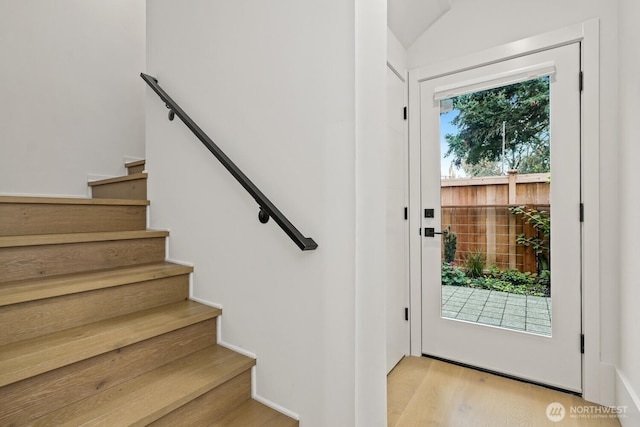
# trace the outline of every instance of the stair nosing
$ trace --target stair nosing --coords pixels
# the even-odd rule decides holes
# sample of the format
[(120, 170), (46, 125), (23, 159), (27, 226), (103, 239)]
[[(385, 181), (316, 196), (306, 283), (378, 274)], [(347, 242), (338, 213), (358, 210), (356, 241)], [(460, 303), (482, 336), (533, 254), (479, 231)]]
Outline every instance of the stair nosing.
[[(213, 345), (171, 362), (121, 384), (116, 388), (111, 388), (36, 419), (34, 424), (53, 422), (67, 424), (99, 423), (109, 425), (146, 425), (172, 412), (185, 404), (247, 371), (255, 365), (255, 360), (218, 345)], [(191, 387), (187, 389), (173, 386), (172, 377), (191, 379), (187, 382)], [(153, 405), (148, 405), (148, 396), (140, 391), (149, 389), (160, 395), (159, 399), (153, 401)], [(92, 411), (82, 410), (88, 406), (96, 409)], [(98, 406), (101, 402), (106, 402), (106, 406)], [(64, 416), (71, 410), (71, 414)]]
[[(5, 345), (0, 348), (0, 387), (96, 356), (111, 351), (178, 329), (219, 316), (222, 311), (196, 302), (187, 300), (148, 309), (60, 331), (34, 338)], [(147, 325), (142, 330), (140, 325)]]
[(141, 173), (127, 175), (99, 180), (93, 181), (88, 181), (88, 185), (93, 187), (94, 186), (104, 185), (108, 184), (124, 182), (143, 179), (147, 179), (148, 175), (145, 171)]
[(28, 196), (0, 196), (0, 204), (47, 204), (70, 205), (103, 205), (116, 206), (120, 205), (125, 206), (147, 206), (151, 204), (149, 200), (128, 199), (88, 198), (36, 197)]
[(137, 160), (125, 163), (125, 168), (129, 168), (146, 164), (146, 159), (141, 159), (143, 160)]
[(169, 235), (169, 231), (155, 230), (150, 230), (145, 230), (120, 231), (98, 232), (70, 233), (28, 235), (6, 236), (0, 236), (0, 248), (48, 245), (95, 242), (138, 239), (164, 237)]
[(193, 267), (166, 262), (147, 264), (96, 271), (84, 272), (65, 275), (50, 276), (45, 278), (27, 279), (3, 283), (0, 287), (0, 307), (9, 305), (90, 291), (163, 278), (177, 276), (193, 272)]

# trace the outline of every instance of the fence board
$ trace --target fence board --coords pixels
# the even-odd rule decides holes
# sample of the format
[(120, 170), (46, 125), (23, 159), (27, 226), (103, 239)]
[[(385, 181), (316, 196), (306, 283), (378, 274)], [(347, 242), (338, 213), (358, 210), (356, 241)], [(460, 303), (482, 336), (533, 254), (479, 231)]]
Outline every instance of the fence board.
[(529, 208), (549, 211), (549, 201), (550, 185), (547, 174), (531, 174), (521, 175), (511, 172), (511, 179), (506, 176), (441, 180), (442, 229), (446, 229), (450, 224), (451, 230), (457, 234), (457, 249), (455, 263), (463, 263), (467, 255), (478, 250), (484, 253), (487, 261), (487, 267), (494, 265), (501, 269), (516, 268), (521, 271), (537, 271), (535, 254), (532, 249), (516, 244), (516, 236), (522, 233), (533, 236), (535, 229), (529, 224), (525, 224), (522, 218), (510, 213), (509, 207), (523, 205)]

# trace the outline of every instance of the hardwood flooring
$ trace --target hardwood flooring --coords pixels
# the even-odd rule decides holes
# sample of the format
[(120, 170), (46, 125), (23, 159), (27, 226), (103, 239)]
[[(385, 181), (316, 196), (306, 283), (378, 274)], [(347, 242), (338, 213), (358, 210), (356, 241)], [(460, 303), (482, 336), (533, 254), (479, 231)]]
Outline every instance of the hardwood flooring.
[[(586, 401), (579, 397), (526, 383), (424, 357), (405, 357), (388, 376), (388, 427), (395, 427), (436, 427), (536, 427), (541, 426), (620, 427), (619, 421), (604, 413), (597, 414), (593, 413), (608, 409)], [(561, 403), (564, 409), (564, 418), (554, 422), (547, 415), (547, 409), (551, 403)], [(559, 415), (557, 408), (551, 416)]]

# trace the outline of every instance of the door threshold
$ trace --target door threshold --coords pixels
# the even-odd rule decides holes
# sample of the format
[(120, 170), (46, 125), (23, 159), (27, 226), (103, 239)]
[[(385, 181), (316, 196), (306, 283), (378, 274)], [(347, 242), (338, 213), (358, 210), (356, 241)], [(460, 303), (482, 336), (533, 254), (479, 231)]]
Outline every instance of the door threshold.
[(534, 385), (560, 392), (580, 397), (582, 397), (582, 393), (553, 386), (538, 382), (491, 370), (444, 358), (423, 353), (422, 352), (422, 357), (428, 358), (450, 364), (490, 374), (520, 382)]

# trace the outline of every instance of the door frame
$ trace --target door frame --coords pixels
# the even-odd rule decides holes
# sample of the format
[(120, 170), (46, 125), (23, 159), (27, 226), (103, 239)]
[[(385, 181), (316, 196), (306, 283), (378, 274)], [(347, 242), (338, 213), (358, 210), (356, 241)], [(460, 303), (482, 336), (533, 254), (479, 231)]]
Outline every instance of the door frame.
[(420, 215), (421, 181), (420, 161), (421, 157), (419, 82), (430, 79), (578, 42), (581, 46), (581, 68), (584, 74), (584, 87), (581, 98), (581, 199), (584, 205), (584, 220), (582, 224), (582, 330), (585, 337), (582, 370), (584, 399), (599, 403), (605, 403), (609, 400), (608, 391), (612, 378), (607, 378), (609, 368), (600, 362), (600, 235), (599, 192), (600, 178), (599, 174), (600, 120), (599, 109), (600, 101), (599, 80), (599, 21), (595, 19), (576, 25), (524, 39), (455, 59), (409, 71), (409, 175), (410, 281), (410, 315), (411, 355), (421, 356), (422, 346), (421, 238), (419, 231), (422, 223)]
[[(407, 213), (408, 215), (409, 197), (409, 136), (408, 117), (404, 120), (403, 154), (404, 163), (403, 168), (404, 198), (403, 207), (407, 206)], [(405, 287), (406, 295), (404, 303), (408, 310), (410, 307), (410, 279), (409, 275), (410, 253), (409, 223), (408, 218), (405, 222), (403, 233), (404, 239), (404, 249), (405, 253), (404, 262), (405, 280), (401, 285)], [(403, 67), (393, 61), (388, 55), (387, 63), (387, 68), (400, 80), (403, 86), (403, 102), (406, 107), (408, 104), (408, 71)], [(403, 345), (405, 356), (411, 354), (411, 323), (408, 318), (406, 328), (407, 328), (406, 341)], [(387, 306), (387, 312), (402, 308)], [(401, 215), (401, 207), (398, 207), (398, 215)], [(386, 283), (387, 289), (394, 284)], [(389, 337), (387, 337), (387, 347), (389, 344)], [(389, 318), (387, 317), (386, 321), (388, 327)], [(400, 114), (403, 112), (399, 111), (396, 113)]]

